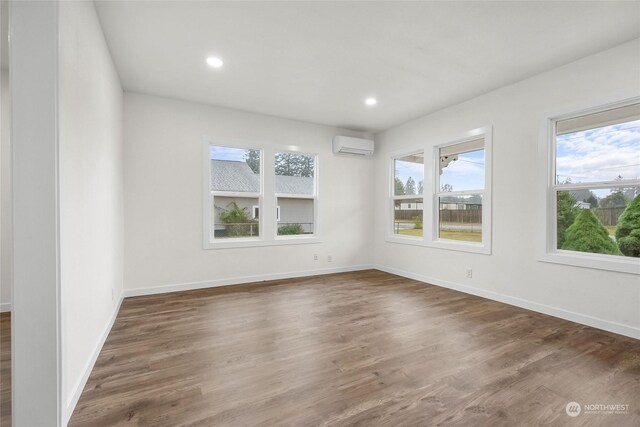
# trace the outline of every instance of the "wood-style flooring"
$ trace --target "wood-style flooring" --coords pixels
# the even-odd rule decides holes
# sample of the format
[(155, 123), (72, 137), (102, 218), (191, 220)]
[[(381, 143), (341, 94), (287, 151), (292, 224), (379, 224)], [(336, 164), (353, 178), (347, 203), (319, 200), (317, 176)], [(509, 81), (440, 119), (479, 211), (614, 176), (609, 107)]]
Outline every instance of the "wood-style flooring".
[(0, 313), (0, 426), (5, 427), (9, 427), (11, 423), (11, 312)]
[[(126, 299), (71, 419), (70, 426), (300, 426), (327, 425), (392, 426), (477, 425), (496, 426), (571, 425), (640, 426), (640, 341), (481, 298), (372, 270), (366, 271), (140, 297)], [(629, 404), (629, 410), (622, 414), (584, 414), (587, 404)], [(582, 404), (583, 414), (569, 418), (564, 408), (571, 400)]]

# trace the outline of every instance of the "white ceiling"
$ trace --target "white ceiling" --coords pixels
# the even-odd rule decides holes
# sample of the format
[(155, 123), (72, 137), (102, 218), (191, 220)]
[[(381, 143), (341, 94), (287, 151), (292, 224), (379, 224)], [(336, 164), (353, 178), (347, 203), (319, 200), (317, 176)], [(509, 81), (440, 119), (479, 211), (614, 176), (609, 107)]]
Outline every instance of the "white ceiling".
[[(640, 2), (214, 2), (96, 2), (105, 35), (125, 89), (357, 130), (378, 131), (465, 100), (640, 36)], [(204, 63), (208, 55), (220, 56), (226, 63), (221, 70), (213, 70)], [(366, 107), (363, 102), (368, 95), (378, 98), (378, 106)]]

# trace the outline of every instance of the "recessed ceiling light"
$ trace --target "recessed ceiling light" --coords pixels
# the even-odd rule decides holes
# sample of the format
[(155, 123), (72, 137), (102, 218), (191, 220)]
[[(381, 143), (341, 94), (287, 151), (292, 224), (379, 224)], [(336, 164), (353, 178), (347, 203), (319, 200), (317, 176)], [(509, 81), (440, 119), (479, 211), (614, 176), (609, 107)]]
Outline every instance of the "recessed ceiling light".
[(220, 58), (214, 57), (208, 57), (206, 60), (207, 64), (212, 67), (215, 68), (221, 68), (224, 64), (224, 63)]
[(371, 97), (365, 100), (365, 104), (369, 106), (373, 106), (377, 104), (377, 100), (375, 98)]

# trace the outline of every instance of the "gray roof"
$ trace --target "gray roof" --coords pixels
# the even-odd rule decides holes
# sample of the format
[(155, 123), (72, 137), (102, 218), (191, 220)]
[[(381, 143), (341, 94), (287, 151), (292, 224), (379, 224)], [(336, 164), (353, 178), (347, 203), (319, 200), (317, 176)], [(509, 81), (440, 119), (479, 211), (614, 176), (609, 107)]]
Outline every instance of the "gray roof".
[[(247, 164), (243, 161), (215, 160), (211, 159), (211, 189), (217, 191), (250, 192), (258, 193), (260, 189), (259, 175), (255, 174)], [(287, 194), (313, 194), (314, 179), (310, 177), (286, 176), (276, 175), (276, 193)]]

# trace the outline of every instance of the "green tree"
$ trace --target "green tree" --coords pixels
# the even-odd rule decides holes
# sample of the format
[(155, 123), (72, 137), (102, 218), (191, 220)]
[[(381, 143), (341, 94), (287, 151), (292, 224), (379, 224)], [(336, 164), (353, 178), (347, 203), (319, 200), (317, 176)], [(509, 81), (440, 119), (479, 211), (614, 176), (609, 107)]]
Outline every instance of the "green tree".
[(441, 191), (444, 192), (449, 192), (453, 191), (453, 186), (450, 184), (443, 184), (441, 187)]
[(244, 156), (245, 161), (247, 164), (255, 174), (260, 174), (260, 154), (259, 150), (253, 150), (251, 149), (246, 152)]
[(314, 157), (302, 154), (290, 153), (277, 153), (275, 157), (275, 170), (277, 175), (307, 177), (312, 177), (314, 168)]
[(416, 193), (416, 186), (415, 182), (412, 177), (409, 177), (405, 185), (405, 193), (408, 195), (415, 195)]
[(565, 231), (565, 241), (560, 249), (592, 253), (611, 254), (619, 256), (620, 252), (615, 242), (610, 238), (606, 229), (600, 222), (590, 209), (581, 209), (572, 225)]
[(624, 255), (634, 257), (640, 257), (640, 195), (635, 197), (635, 199), (629, 203), (624, 211), (620, 216), (617, 226), (615, 236), (620, 250)]
[(304, 234), (304, 230), (302, 226), (299, 224), (288, 224), (290, 225), (285, 225), (278, 228), (278, 235), (297, 235)]
[(423, 194), (423, 182), (422, 180), (418, 182), (418, 194)]
[(589, 203), (591, 208), (593, 209), (598, 207), (598, 200), (592, 193), (589, 198), (585, 201)]
[(618, 190), (613, 192), (601, 200), (599, 206), (605, 208), (624, 207), (627, 205), (628, 201), (626, 197), (622, 191)]
[(561, 248), (565, 240), (565, 232), (573, 223), (579, 210), (575, 207), (576, 201), (568, 192), (562, 191), (557, 193), (557, 247)]
[(405, 187), (402, 181), (397, 177), (395, 177), (395, 190), (394, 194), (397, 195), (405, 195)]
[(232, 202), (227, 205), (227, 208), (221, 208), (216, 206), (216, 209), (220, 211), (219, 215), (220, 221), (226, 224), (226, 233), (227, 237), (236, 237), (255, 236), (259, 235), (258, 224), (258, 220), (251, 218), (248, 208), (240, 208), (236, 202)]

